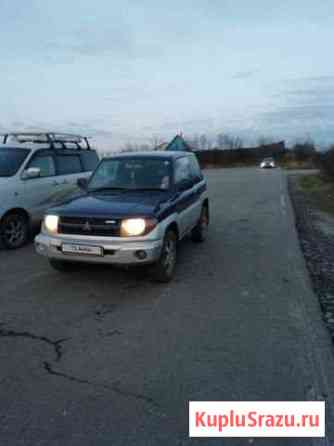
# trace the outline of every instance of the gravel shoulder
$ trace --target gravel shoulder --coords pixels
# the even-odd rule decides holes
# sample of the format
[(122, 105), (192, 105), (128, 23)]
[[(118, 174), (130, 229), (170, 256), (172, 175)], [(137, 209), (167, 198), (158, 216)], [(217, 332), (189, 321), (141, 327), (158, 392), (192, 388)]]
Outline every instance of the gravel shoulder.
[(312, 195), (300, 187), (300, 175), (289, 175), (288, 181), (290, 196), (295, 211), (296, 223), (301, 246), (311, 278), (314, 289), (318, 297), (322, 311), (324, 320), (330, 332), (333, 343), (334, 341), (334, 216), (319, 209)]

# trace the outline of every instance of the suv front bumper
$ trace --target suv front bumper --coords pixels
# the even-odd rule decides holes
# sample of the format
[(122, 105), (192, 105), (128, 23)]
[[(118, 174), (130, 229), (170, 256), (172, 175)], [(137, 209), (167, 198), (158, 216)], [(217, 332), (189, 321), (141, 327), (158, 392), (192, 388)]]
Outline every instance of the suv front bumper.
[[(35, 237), (35, 247), (38, 254), (45, 256), (51, 259), (74, 262), (93, 263), (123, 265), (149, 264), (155, 262), (159, 259), (163, 242), (162, 240), (129, 241), (107, 240), (98, 238), (86, 240), (70, 238), (55, 237), (42, 233)], [(68, 244), (92, 246), (97, 246), (103, 248), (103, 256), (97, 256), (82, 254), (69, 254), (62, 251), (62, 244)]]

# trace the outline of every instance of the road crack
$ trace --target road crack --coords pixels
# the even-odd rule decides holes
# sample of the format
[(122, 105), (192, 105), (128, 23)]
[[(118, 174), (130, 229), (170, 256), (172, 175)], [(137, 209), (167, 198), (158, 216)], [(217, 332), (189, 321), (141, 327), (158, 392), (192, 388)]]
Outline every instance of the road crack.
[(113, 313), (114, 313), (118, 306), (115, 304), (101, 304), (97, 306), (95, 312), (94, 310), (95, 318), (96, 320), (100, 322), (104, 322), (102, 321), (109, 315)]
[[(119, 383), (108, 384), (95, 382), (56, 370), (51, 364), (50, 362), (44, 361), (43, 363), (43, 367), (46, 372), (51, 375), (62, 378), (75, 383), (89, 385), (105, 389), (113, 392), (125, 397), (132, 398), (142, 401), (149, 405), (153, 408), (158, 409), (160, 406), (154, 399), (143, 394), (124, 389), (120, 387)], [(40, 336), (27, 331), (17, 331), (0, 328), (0, 338), (23, 338), (39, 342), (43, 342), (53, 348), (55, 355), (55, 362), (59, 363), (62, 358), (63, 353), (62, 348), (62, 343), (72, 338), (65, 338), (57, 340), (53, 340), (45, 336)], [(110, 334), (120, 334), (117, 329)], [(5, 325), (0, 323), (1, 326)]]
[(48, 374), (60, 377), (70, 381), (75, 382), (79, 384), (85, 384), (106, 389), (107, 390), (114, 392), (122, 396), (132, 398), (143, 401), (147, 403), (156, 408), (160, 407), (158, 403), (154, 399), (143, 394), (123, 389), (117, 383), (111, 384), (99, 383), (78, 377), (74, 375), (67, 374), (63, 372), (55, 370), (50, 363), (45, 361), (43, 365)]
[(79, 378), (65, 373), (54, 370), (50, 363), (46, 361), (44, 361), (43, 364), (44, 368), (48, 374), (56, 376), (61, 377), (70, 381), (72, 381), (81, 384), (85, 384), (92, 385), (93, 383), (88, 380), (82, 379)]
[(12, 330), (8, 330), (0, 328), (0, 337), (19, 338), (19, 337), (28, 339), (45, 343), (53, 348), (55, 354), (55, 358), (56, 362), (59, 362), (61, 358), (63, 353), (62, 348), (62, 343), (70, 339), (71, 338), (65, 338), (53, 341), (49, 338), (45, 336), (39, 336), (32, 333), (25, 331), (21, 331), (23, 332)]

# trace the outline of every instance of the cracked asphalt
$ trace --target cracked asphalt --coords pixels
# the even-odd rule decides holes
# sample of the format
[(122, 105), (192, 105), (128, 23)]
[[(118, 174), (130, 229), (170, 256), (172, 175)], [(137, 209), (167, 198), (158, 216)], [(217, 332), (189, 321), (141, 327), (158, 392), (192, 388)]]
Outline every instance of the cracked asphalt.
[(333, 415), (334, 361), (330, 338), (322, 320), (318, 301), (313, 293), (296, 233), (293, 213), (287, 191), (286, 174), (280, 170), (261, 171), (256, 168), (208, 170), (212, 216), (209, 239), (199, 246), (186, 239), (179, 247), (179, 259), (175, 280), (167, 285), (152, 284), (144, 269), (127, 271), (97, 266), (83, 266), (66, 276), (52, 271), (44, 259), (35, 254), (32, 244), (16, 252), (0, 251), (0, 445), (50, 446), (127, 445), (250, 445), (248, 439), (200, 440), (188, 439), (188, 400), (327, 400), (327, 440), (295, 439), (254, 440), (251, 444), (290, 445), (329, 445), (334, 439)]

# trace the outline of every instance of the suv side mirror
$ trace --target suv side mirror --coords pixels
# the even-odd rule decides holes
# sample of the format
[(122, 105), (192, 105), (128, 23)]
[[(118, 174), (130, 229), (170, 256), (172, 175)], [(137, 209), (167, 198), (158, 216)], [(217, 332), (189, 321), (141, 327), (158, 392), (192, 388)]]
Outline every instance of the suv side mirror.
[(77, 180), (77, 184), (79, 188), (83, 190), (87, 190), (88, 185), (88, 181), (87, 178), (80, 178)]
[(32, 179), (40, 177), (41, 173), (41, 169), (36, 167), (30, 167), (23, 172), (22, 177), (24, 179)]

